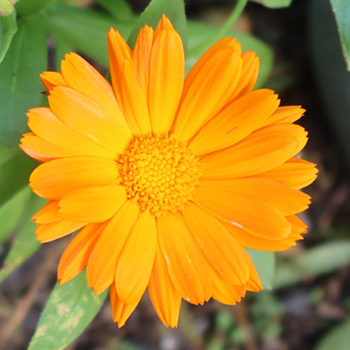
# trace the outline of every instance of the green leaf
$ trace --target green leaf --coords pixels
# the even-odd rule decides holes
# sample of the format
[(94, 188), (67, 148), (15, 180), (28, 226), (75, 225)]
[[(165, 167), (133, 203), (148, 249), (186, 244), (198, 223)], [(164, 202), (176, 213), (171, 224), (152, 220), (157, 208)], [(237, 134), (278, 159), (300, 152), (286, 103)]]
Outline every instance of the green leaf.
[(13, 37), (17, 31), (16, 13), (14, 10), (11, 14), (5, 17), (0, 17), (0, 63), (1, 63), (5, 56), (10, 46)]
[(27, 203), (21, 221), (19, 225), (17, 234), (12, 245), (8, 254), (5, 259), (3, 267), (0, 270), (0, 284), (18, 267), (24, 262), (39, 248), (40, 244), (36, 239), (35, 233), (36, 224), (31, 221), (31, 217), (45, 204), (45, 200), (42, 199), (33, 194), (30, 199)]
[(27, 120), (25, 113), (29, 108), (41, 105), (43, 87), (40, 81), (39, 74), (47, 68), (47, 61), (46, 34), (43, 24), (42, 16), (38, 14), (29, 17), (25, 17), (18, 21), (18, 31), (15, 35), (5, 58), (0, 66), (0, 118), (1, 122), (0, 127), (0, 143), (12, 148), (17, 144), (21, 135), (26, 129)]
[(53, 0), (20, 0), (16, 5), (16, 10), (18, 14), (22, 16), (26, 16), (34, 14), (38, 12)]
[(52, 292), (41, 316), (34, 335), (30, 343), (28, 350), (41, 350), (45, 349), (56, 350), (62, 350), (79, 336), (92, 320), (100, 309), (108, 293), (106, 292), (98, 296), (94, 296), (92, 291), (88, 286), (86, 281), (85, 272), (83, 272), (71, 281), (63, 285), (56, 285)]
[(187, 46), (187, 23), (185, 13), (184, 4), (184, 0), (152, 0), (144, 11), (139, 18), (128, 40), (128, 43), (131, 48), (133, 48), (136, 42), (137, 37), (140, 30), (146, 24), (155, 28), (160, 20), (163, 14), (166, 14), (169, 19), (176, 30), (180, 35), (182, 39), (185, 50)]
[(293, 0), (250, 0), (256, 2), (257, 2), (264, 5), (265, 6), (271, 8), (278, 8), (289, 7)]
[[(258, 39), (247, 34), (231, 31), (222, 37), (229, 35), (236, 38), (241, 43), (243, 51), (248, 50), (255, 50), (260, 60), (260, 67), (258, 80), (256, 86), (257, 88), (262, 86), (270, 75), (273, 65), (273, 51), (264, 43)], [(218, 28), (200, 23), (189, 21), (188, 24), (188, 46), (189, 48), (186, 57), (186, 71), (188, 71), (199, 58), (204, 51), (209, 48), (210, 44), (206, 47), (203, 47), (202, 51), (192, 51), (192, 49), (198, 47), (198, 45), (206, 40), (210, 36), (218, 30)]]
[(29, 198), (31, 191), (28, 186), (20, 191), (12, 198), (0, 207), (0, 243), (2, 243), (11, 233), (17, 226), (20, 218), (23, 212), (25, 205)]
[(275, 274), (275, 253), (271, 252), (255, 250), (246, 248), (246, 250), (248, 253), (256, 268), (260, 278), (262, 285), (264, 289), (272, 289), (273, 285), (273, 282)]
[(80, 51), (99, 62), (106, 67), (108, 67), (107, 38), (106, 31), (113, 27), (119, 30), (119, 31), (124, 38), (128, 36), (132, 29), (136, 20), (133, 19), (127, 22), (119, 22), (113, 17), (107, 14), (86, 9), (57, 4), (49, 4), (44, 10), (47, 27), (52, 35), (57, 41), (61, 41), (74, 50)]
[(350, 71), (350, 4), (349, 0), (330, 0), (332, 7), (336, 20), (339, 34), (342, 47), (343, 54), (347, 65), (347, 70)]
[(350, 318), (342, 323), (323, 337), (320, 342), (316, 347), (315, 350), (328, 350), (332, 349), (339, 350), (348, 350), (350, 342)]
[(9, 15), (13, 12), (14, 8), (14, 4), (18, 1), (16, 0), (0, 0), (0, 17), (5, 17)]
[(21, 150), (17, 150), (17, 151), (9, 157), (6, 153), (6, 157), (4, 161), (0, 162), (0, 205), (1, 205), (10, 199), (22, 188), (28, 184), (28, 179), (31, 172), (38, 164), (36, 161), (29, 157), (23, 152)]
[(300, 256), (287, 259), (278, 263), (274, 283), (274, 287), (277, 288), (285, 287), (303, 281), (309, 277), (316, 277), (323, 274), (328, 273), (350, 263), (350, 240), (346, 241), (339, 241), (323, 244), (310, 249), (303, 252)]
[(131, 19), (134, 16), (131, 8), (129, 4), (124, 0), (97, 0), (98, 3), (102, 6), (115, 18), (120, 21), (127, 21)]

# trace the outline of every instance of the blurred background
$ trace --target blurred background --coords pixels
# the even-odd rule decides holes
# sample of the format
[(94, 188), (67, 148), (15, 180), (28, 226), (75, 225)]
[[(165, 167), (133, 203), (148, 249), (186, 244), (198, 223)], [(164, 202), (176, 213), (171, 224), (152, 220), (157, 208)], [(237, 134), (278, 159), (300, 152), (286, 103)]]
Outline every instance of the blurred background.
[[(226, 350), (346, 350), (350, 348), (350, 228), (349, 174), (350, 158), (350, 72), (347, 72), (329, 0), (294, 0), (289, 8), (277, 9), (268, 8), (250, 1), (232, 30), (259, 37), (272, 50), (274, 61), (264, 86), (273, 89), (280, 95), (283, 105), (302, 105), (307, 111), (305, 116), (300, 122), (309, 132), (309, 142), (303, 153), (303, 158), (318, 164), (319, 179), (305, 191), (313, 197), (311, 208), (301, 217), (309, 224), (309, 231), (304, 240), (291, 250), (276, 254), (276, 272), (272, 288), (257, 294), (249, 293), (243, 301), (235, 306), (227, 306), (211, 301), (202, 306), (193, 306), (183, 302), (180, 316), (179, 327), (175, 329), (166, 329), (155, 315), (147, 295), (143, 300), (124, 327), (120, 329), (113, 323), (108, 301), (94, 320), (77, 340), (65, 349), (74, 350), (188, 350), (193, 349)], [(42, 246), (25, 262), (11, 274), (6, 272), (6, 257), (14, 238), (12, 234), (0, 243), (0, 281), (0, 350), (19, 350), (26, 349), (38, 321), (41, 312), (56, 282), (56, 271), (58, 259), (67, 243), (65, 239)], [(232, 0), (186, 0), (187, 19), (219, 27), (226, 22), (236, 2)], [(102, 7), (90, 0), (62, 0), (61, 3), (103, 11)], [(148, 4), (148, 0), (128, 0), (135, 12), (141, 12)], [(102, 63), (95, 59), (85, 55), (103, 73), (107, 73)]]

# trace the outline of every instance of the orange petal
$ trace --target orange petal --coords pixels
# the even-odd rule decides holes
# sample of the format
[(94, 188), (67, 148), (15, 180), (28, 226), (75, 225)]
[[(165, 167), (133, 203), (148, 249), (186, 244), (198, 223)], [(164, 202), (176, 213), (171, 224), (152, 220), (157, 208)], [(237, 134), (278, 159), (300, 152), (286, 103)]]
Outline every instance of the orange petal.
[(158, 247), (153, 268), (148, 287), (149, 295), (154, 308), (157, 314), (165, 326), (177, 327), (181, 303), (181, 297), (171, 281), (166, 262), (162, 255), (159, 247)]
[(145, 210), (138, 219), (131, 231), (120, 253), (117, 264), (115, 278), (116, 289), (120, 299), (124, 302), (129, 303), (133, 303), (140, 299), (146, 290), (152, 270), (154, 262), (157, 244), (157, 229), (154, 215), (147, 210)]
[(131, 49), (122, 37), (118, 31), (111, 28), (107, 34), (108, 38), (108, 51), (110, 71), (113, 89), (115, 95), (120, 107), (122, 107), (122, 102), (121, 93), (122, 89), (121, 80), (122, 82), (121, 76), (123, 75), (122, 64), (125, 59), (131, 58)]
[(137, 219), (139, 211), (137, 205), (133, 204), (128, 200), (109, 222), (97, 241), (88, 261), (87, 272), (87, 277), (88, 285), (93, 288), (96, 295), (101, 293), (109, 287), (113, 283), (115, 276), (115, 272), (118, 258), (124, 246), (126, 240)]
[(117, 153), (123, 153), (130, 140), (131, 133), (126, 131), (119, 122), (95, 101), (70, 88), (64, 88), (58, 87), (52, 91), (50, 96), (48, 97), (51, 109), (56, 116), (66, 125), (72, 130), (90, 139), (101, 146)]
[(119, 126), (124, 132), (126, 134), (130, 136), (130, 131), (124, 118), (119, 105), (114, 95), (113, 89), (107, 80), (93, 67), (85, 60), (74, 52), (65, 56), (65, 60), (61, 64), (62, 72), (63, 76), (69, 87), (96, 101), (100, 106), (101, 108), (105, 110), (118, 121)]
[(62, 218), (70, 220), (78, 221), (99, 222), (103, 222), (111, 218), (120, 208), (125, 202), (127, 200), (125, 188), (122, 186), (105, 186), (101, 187), (93, 187), (78, 189), (70, 192), (63, 196), (59, 203), (60, 211), (59, 209), (59, 214)]
[(189, 202), (183, 212), (186, 223), (193, 238), (209, 263), (222, 278), (235, 285), (242, 285), (249, 279), (249, 270), (246, 261), (250, 258), (243, 248), (228, 232), (222, 224), (210, 214), (205, 212), (197, 206)]
[(292, 123), (301, 118), (305, 112), (305, 109), (301, 108), (301, 106), (282, 106), (284, 107), (279, 107), (270, 117), (268, 120), (268, 124), (273, 125), (287, 123)]
[(67, 220), (58, 221), (46, 224), (38, 224), (35, 233), (37, 237), (37, 240), (43, 243), (49, 242), (65, 236), (72, 233), (86, 225), (88, 223), (75, 222)]
[[(111, 159), (115, 159), (116, 153), (100, 146), (85, 136), (75, 132), (62, 123), (52, 112), (49, 108), (40, 107), (32, 109), (27, 113), (28, 118), (28, 125), (33, 132), (45, 141), (57, 147), (61, 148), (65, 152), (72, 153), (77, 156), (82, 155), (88, 155), (107, 158)], [(43, 148), (41, 152), (45, 153), (47, 148)], [(36, 150), (40, 152), (40, 149)]]
[(116, 163), (110, 160), (100, 158), (88, 157), (73, 157), (69, 158), (62, 158), (50, 161), (39, 166), (33, 171), (30, 177), (30, 185), (35, 193), (44, 198), (55, 199), (59, 199), (68, 192), (81, 188), (97, 186), (104, 186), (114, 181), (118, 178), (118, 171)]
[(54, 88), (58, 86), (67, 86), (67, 84), (63, 77), (61, 73), (57, 72), (52, 72), (48, 71), (41, 74), (40, 73), (40, 78), (43, 84), (49, 93), (53, 88)]
[(307, 134), (303, 128), (297, 125), (289, 124), (278, 125), (266, 127), (255, 132), (250, 135), (237, 144), (231, 147), (206, 156), (202, 159), (203, 167), (203, 177), (213, 179), (235, 178), (256, 175), (272, 169), (280, 165), (299, 152), (305, 145), (307, 141)]
[(58, 207), (58, 201), (50, 201), (45, 204), (43, 208), (35, 214), (32, 218), (33, 221), (38, 224), (45, 224), (55, 222), (62, 220), (63, 219), (58, 216), (59, 205)]
[(273, 206), (256, 198), (251, 198), (238, 194), (233, 194), (220, 187), (220, 181), (208, 181), (202, 180), (194, 196), (194, 201), (208, 209), (218, 218), (237, 226), (247, 231), (256, 236), (276, 240), (280, 240), (288, 236), (291, 232), (291, 228), (289, 223), (281, 212)]
[(114, 284), (112, 284), (110, 288), (110, 301), (112, 312), (114, 322), (118, 322), (118, 327), (122, 327), (130, 316), (137, 306), (140, 300), (128, 304), (122, 301), (121, 300), (118, 295)]
[(25, 136), (20, 139), (21, 144), (19, 145), (22, 150), (31, 157), (41, 162), (45, 162), (56, 158), (74, 156), (74, 153), (57, 146), (51, 144), (45, 141), (33, 133), (27, 133), (22, 135)]
[(275, 181), (285, 185), (294, 189), (300, 189), (305, 187), (312, 183), (317, 177), (318, 170), (315, 168), (316, 164), (297, 158), (291, 158), (291, 159), (275, 168), (268, 171), (258, 176)]
[(63, 284), (69, 281), (79, 274), (87, 265), (91, 252), (100, 234), (104, 230), (105, 225), (101, 224), (89, 224), (79, 231), (73, 239), (69, 244), (65, 250), (60, 260), (58, 268), (58, 278), (59, 284)]
[(202, 127), (190, 142), (190, 147), (196, 150), (196, 154), (199, 155), (219, 150), (233, 145), (264, 125), (269, 116), (275, 111), (279, 104), (277, 97), (272, 90), (260, 89), (247, 94), (223, 108), (218, 114)]
[(177, 138), (183, 141), (190, 139), (204, 124), (225, 106), (229, 97), (232, 93), (239, 79), (242, 65), (240, 55), (235, 51), (227, 49), (218, 52), (209, 59), (203, 66), (194, 79), (183, 98), (179, 111), (176, 117), (176, 121), (174, 133)]
[(131, 129), (136, 136), (145, 135), (151, 133), (151, 126), (149, 116), (148, 108), (146, 98), (138, 82), (132, 59), (125, 59), (122, 65), (122, 68), (124, 73), (121, 77), (122, 89), (121, 94), (123, 102), (124, 114), (127, 121)]
[(149, 100), (149, 107), (152, 129), (153, 133), (163, 133), (167, 132), (172, 124), (181, 97), (183, 86), (185, 61), (183, 45), (179, 34), (174, 30), (162, 30), (156, 38), (153, 47), (150, 62)]
[[(277, 182), (266, 179), (255, 177), (248, 177), (250, 178), (214, 181), (209, 182), (212, 188), (220, 191), (227, 192), (234, 199), (236, 195), (268, 203), (275, 207), (286, 216), (301, 212), (307, 209), (310, 202), (310, 197), (306, 194), (288, 187)], [(292, 172), (289, 176), (293, 176)]]
[(239, 82), (236, 87), (236, 88), (228, 101), (232, 101), (252, 91), (256, 83), (257, 78), (259, 73), (259, 60), (256, 56), (256, 53), (249, 50), (242, 53), (242, 68)]
[(140, 29), (134, 49), (132, 55), (133, 62), (137, 77), (138, 84), (139, 84), (145, 96), (146, 100), (148, 100), (149, 79), (150, 71), (150, 60), (153, 43), (154, 31), (152, 27), (146, 25)]
[(158, 225), (159, 244), (162, 254), (166, 261), (171, 280), (180, 295), (187, 301), (194, 304), (201, 304), (210, 299), (212, 292), (212, 284), (206, 268), (207, 263), (199, 249), (193, 240), (183, 220), (179, 215), (175, 215), (168, 212), (165, 216), (160, 216), (157, 221)]

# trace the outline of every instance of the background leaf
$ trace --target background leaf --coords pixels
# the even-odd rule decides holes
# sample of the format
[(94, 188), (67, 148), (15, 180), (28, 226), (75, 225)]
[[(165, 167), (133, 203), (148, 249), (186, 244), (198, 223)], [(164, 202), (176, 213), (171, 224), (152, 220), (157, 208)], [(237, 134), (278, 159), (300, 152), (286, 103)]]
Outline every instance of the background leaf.
[(16, 10), (18, 14), (22, 16), (26, 16), (31, 15), (38, 12), (49, 3), (53, 1), (54, 0), (20, 0), (16, 5)]
[(350, 4), (349, 0), (330, 0), (332, 7), (336, 20), (341, 43), (344, 57), (347, 65), (347, 70), (350, 71)]
[(80, 51), (99, 62), (106, 67), (108, 67), (107, 38), (106, 31), (112, 27), (117, 28), (123, 37), (126, 38), (132, 30), (136, 20), (134, 19), (127, 22), (119, 22), (113, 17), (107, 14), (80, 8), (57, 4), (51, 4), (42, 11), (45, 15), (46, 23), (49, 31), (56, 40), (61, 42), (75, 51)]
[(18, 21), (18, 31), (15, 35), (5, 58), (0, 66), (0, 118), (1, 122), (0, 127), (0, 143), (12, 148), (17, 144), (21, 135), (26, 129), (27, 119), (24, 115), (29, 108), (40, 105), (42, 98), (41, 92), (43, 88), (38, 75), (47, 68), (47, 61), (46, 34), (43, 24), (43, 18), (38, 14), (29, 17), (25, 17)]
[(132, 17), (133, 19), (134, 15), (130, 6), (127, 2), (126, 0), (97, 0), (98, 3), (102, 6), (115, 18), (120, 21), (129, 21)]
[(14, 35), (17, 31), (16, 12), (14, 10), (11, 14), (5, 17), (0, 17), (0, 63), (1, 63), (5, 56), (11, 43), (12, 39)]
[(350, 342), (350, 319), (348, 319), (333, 330), (328, 333), (324, 337), (314, 350), (328, 350), (332, 349), (339, 350), (348, 350)]
[(250, 0), (256, 2), (257, 2), (264, 5), (264, 6), (272, 8), (278, 8), (289, 7), (293, 0)]
[(13, 197), (8, 201), (0, 207), (0, 243), (2, 243), (14, 229), (18, 224), (18, 222), (23, 212), (25, 205), (28, 201), (31, 191), (28, 186), (20, 191)]
[(134, 47), (138, 34), (141, 28), (146, 24), (155, 28), (157, 25), (163, 14), (166, 14), (169, 19), (176, 30), (180, 35), (182, 39), (185, 50), (187, 46), (187, 26), (184, 5), (184, 0), (152, 0), (144, 11), (139, 18), (128, 40), (128, 44), (132, 49)]
[(255, 250), (246, 248), (246, 250), (248, 253), (256, 268), (260, 278), (262, 285), (264, 289), (272, 289), (273, 285), (272, 281), (273, 282), (275, 274), (275, 253), (271, 252)]
[(0, 270), (0, 284), (18, 267), (24, 262), (40, 247), (40, 243), (36, 239), (35, 233), (36, 224), (30, 218), (47, 202), (33, 194), (32, 195), (25, 208), (24, 213), (25, 213), (22, 217), (18, 227), (18, 231), (10, 249), (10, 250), (5, 259), (2, 267)]
[(327, 243), (320, 245), (305, 251), (297, 257), (278, 262), (274, 283), (274, 287), (277, 288), (285, 287), (305, 280), (311, 276), (316, 277), (323, 274), (328, 273), (345, 265), (350, 264), (350, 240), (346, 241), (339, 241)]
[(6, 155), (3, 161), (0, 160), (0, 206), (7, 201), (26, 185), (27, 187), (29, 176), (32, 170), (39, 164), (34, 160), (26, 155), (25, 153), (18, 149), (17, 151), (10, 156)]
[(52, 292), (41, 316), (35, 333), (30, 343), (28, 350), (41, 350), (45, 349), (56, 350), (62, 350), (80, 335), (95, 316), (101, 307), (107, 295), (107, 292), (95, 297), (92, 290), (88, 287), (85, 275), (85, 271), (71, 281), (63, 285), (56, 285)]

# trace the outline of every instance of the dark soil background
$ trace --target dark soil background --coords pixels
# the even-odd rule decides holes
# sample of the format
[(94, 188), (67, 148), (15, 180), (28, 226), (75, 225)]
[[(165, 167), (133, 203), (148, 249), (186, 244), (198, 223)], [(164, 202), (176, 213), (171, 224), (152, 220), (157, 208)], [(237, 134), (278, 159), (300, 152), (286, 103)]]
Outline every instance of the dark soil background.
[[(238, 305), (231, 307), (211, 301), (203, 306), (192, 306), (183, 302), (178, 329), (168, 329), (163, 326), (155, 314), (146, 295), (140, 305), (123, 328), (119, 330), (112, 320), (109, 303), (106, 303), (96, 318), (74, 344), (66, 348), (72, 350), (186, 350), (195, 349), (224, 350), (305, 350), (316, 349), (320, 339), (350, 315), (350, 266), (339, 266), (331, 272), (309, 277), (298, 283), (287, 287), (248, 296)], [(350, 237), (349, 169), (349, 152), (341, 132), (349, 122), (335, 118), (332, 103), (328, 103), (324, 86), (342, 84), (329, 81), (322, 83), (313, 41), (312, 32), (319, 29), (312, 24), (313, 3), (322, 1), (295, 0), (289, 8), (272, 10), (255, 3), (249, 3), (234, 29), (254, 34), (272, 47), (275, 53), (274, 70), (266, 86), (276, 90), (280, 95), (283, 105), (302, 104), (307, 110), (306, 116), (299, 122), (309, 131), (310, 139), (302, 157), (316, 163), (320, 171), (318, 181), (306, 190), (313, 198), (313, 204), (304, 217), (310, 226), (309, 232), (296, 248), (278, 255), (277, 263), (286, 258), (291, 259), (319, 244)], [(5, 281), (0, 288), (0, 350), (22, 350), (26, 348), (50, 292), (56, 281), (56, 270), (58, 258), (67, 242), (63, 240), (42, 246), (39, 251)], [(189, 18), (219, 26), (223, 24), (233, 7), (234, 1), (187, 0), (187, 13)], [(148, 0), (129, 0), (136, 12), (147, 6)], [(333, 35), (332, 43), (339, 46), (337, 35)], [(350, 79), (343, 65), (341, 74)]]

